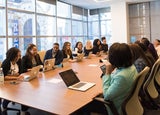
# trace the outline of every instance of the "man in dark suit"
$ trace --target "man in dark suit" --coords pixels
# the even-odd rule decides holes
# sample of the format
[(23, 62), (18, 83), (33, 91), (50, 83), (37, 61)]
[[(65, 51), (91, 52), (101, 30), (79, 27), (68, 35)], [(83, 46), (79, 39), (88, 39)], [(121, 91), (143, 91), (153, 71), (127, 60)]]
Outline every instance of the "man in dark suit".
[(47, 59), (55, 58), (55, 65), (59, 65), (63, 60), (63, 53), (60, 49), (59, 51), (59, 44), (58, 43), (54, 43), (53, 46), (53, 48), (47, 51), (44, 58), (44, 61)]

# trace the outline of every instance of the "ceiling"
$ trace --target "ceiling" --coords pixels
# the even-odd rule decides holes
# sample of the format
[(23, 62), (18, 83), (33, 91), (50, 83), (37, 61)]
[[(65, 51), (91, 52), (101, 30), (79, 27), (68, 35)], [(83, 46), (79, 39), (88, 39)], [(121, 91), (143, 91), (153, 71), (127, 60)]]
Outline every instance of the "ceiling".
[[(153, 0), (58, 0), (61, 1), (74, 5), (89, 9), (93, 9), (106, 7), (110, 5), (112, 3), (114, 3), (118, 1), (118, 2), (122, 2), (120, 1), (124, 2), (124, 1), (129, 3), (133, 3), (142, 2), (155, 1)], [(95, 2), (98, 1), (100, 2)]]

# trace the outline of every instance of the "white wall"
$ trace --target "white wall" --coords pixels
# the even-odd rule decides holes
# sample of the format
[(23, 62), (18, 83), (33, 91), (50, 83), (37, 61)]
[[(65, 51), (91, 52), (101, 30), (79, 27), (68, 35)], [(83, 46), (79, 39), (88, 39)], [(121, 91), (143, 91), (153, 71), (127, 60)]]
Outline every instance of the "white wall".
[(117, 42), (121, 42), (122, 44), (122, 42), (126, 43), (128, 42), (129, 32), (128, 33), (129, 28), (127, 27), (129, 27), (128, 20), (128, 6), (126, 2), (117, 2), (119, 1), (112, 3), (111, 6), (111, 17), (112, 21), (111, 19), (112, 23), (111, 21), (112, 25), (111, 23), (112, 27), (112, 36), (111, 41), (112, 43)]

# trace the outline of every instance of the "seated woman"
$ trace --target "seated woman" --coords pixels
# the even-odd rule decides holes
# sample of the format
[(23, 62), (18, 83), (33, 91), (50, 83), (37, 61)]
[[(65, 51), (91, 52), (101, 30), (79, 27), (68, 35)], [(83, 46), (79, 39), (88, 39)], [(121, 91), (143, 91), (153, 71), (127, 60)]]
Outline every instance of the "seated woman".
[[(18, 49), (14, 47), (13, 47), (9, 49), (6, 54), (6, 59), (2, 62), (2, 66), (5, 79), (6, 80), (22, 80), (23, 78), (23, 76), (19, 75), (22, 73), (21, 62), (21, 51)], [(4, 99), (2, 103), (2, 110), (4, 115), (7, 114), (5, 110), (6, 110), (8, 105), (11, 102), (9, 101)], [(22, 105), (21, 108), (21, 115), (23, 115), (27, 114), (28, 107)]]
[(66, 58), (68, 58), (70, 62), (74, 62), (71, 49), (70, 46), (71, 46), (70, 42), (65, 42), (62, 49), (63, 55), (63, 59)]
[(88, 56), (90, 52), (92, 52), (93, 49), (92, 42), (89, 40), (88, 39), (84, 48), (84, 52), (85, 56)]
[(83, 47), (82, 42), (78, 41), (80, 42), (77, 42), (75, 47), (74, 50), (73, 56), (77, 56), (78, 54), (82, 54), (83, 52)]
[(152, 67), (153, 63), (151, 63), (151, 62), (147, 57), (145, 54), (145, 53), (142, 49), (138, 44), (131, 44), (128, 46), (130, 46), (132, 54), (132, 59), (135, 66), (138, 72), (138, 73), (142, 71), (146, 66), (151, 67)]
[[(117, 110), (118, 110), (119, 114), (123, 114), (121, 112), (121, 107), (122, 103), (130, 90), (131, 90), (133, 84), (136, 76), (137, 75), (137, 71), (135, 67), (132, 63), (132, 54), (130, 49), (128, 45), (124, 43), (115, 43), (110, 47), (108, 56), (110, 64), (107, 64), (106, 67), (106, 74), (102, 77), (103, 87), (103, 91), (104, 99), (106, 100), (110, 100), (114, 103)], [(109, 108), (106, 106), (109, 115), (113, 115), (112, 114)]]
[(141, 43), (142, 43), (146, 46), (148, 51), (151, 53), (155, 60), (159, 59), (158, 58), (158, 55), (156, 50), (154, 46), (148, 39), (149, 38), (143, 38), (141, 39)]
[(37, 54), (37, 49), (36, 45), (32, 44), (29, 44), (27, 49), (26, 52), (25, 56), (23, 56), (22, 61), (22, 71), (25, 72), (26, 72), (32, 69), (32, 67), (38, 66), (39, 65), (43, 65), (43, 64), (38, 53)]
[(102, 50), (101, 41), (99, 39), (95, 39), (93, 42), (93, 54), (99, 55), (101, 50)]

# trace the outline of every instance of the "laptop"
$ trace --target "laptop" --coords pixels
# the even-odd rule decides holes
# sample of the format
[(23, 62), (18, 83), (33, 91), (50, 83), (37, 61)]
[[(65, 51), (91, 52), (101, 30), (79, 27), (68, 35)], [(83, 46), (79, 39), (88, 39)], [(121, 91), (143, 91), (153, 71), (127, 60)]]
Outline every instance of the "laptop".
[(83, 60), (84, 54), (82, 53), (83, 54), (78, 54), (76, 58), (76, 61), (79, 62)]
[(31, 69), (31, 71), (28, 71), (30, 72), (26, 75), (24, 75), (24, 81), (26, 81), (27, 82), (32, 80), (36, 78), (38, 74), (40, 69), (41, 69), (42, 66), (40, 65), (41, 66), (36, 66)]
[(48, 59), (44, 61), (44, 66), (43, 71), (45, 72), (51, 70), (55, 69), (54, 68), (55, 62), (55, 58), (51, 58), (53, 59)]
[(85, 91), (94, 86), (95, 84), (96, 83), (86, 82), (80, 81), (78, 77), (76, 76), (75, 72), (71, 69), (64, 71), (59, 73), (59, 74), (66, 85), (69, 89), (72, 89), (81, 91)]
[(62, 67), (70, 67), (69, 58), (64, 58), (62, 62)]

